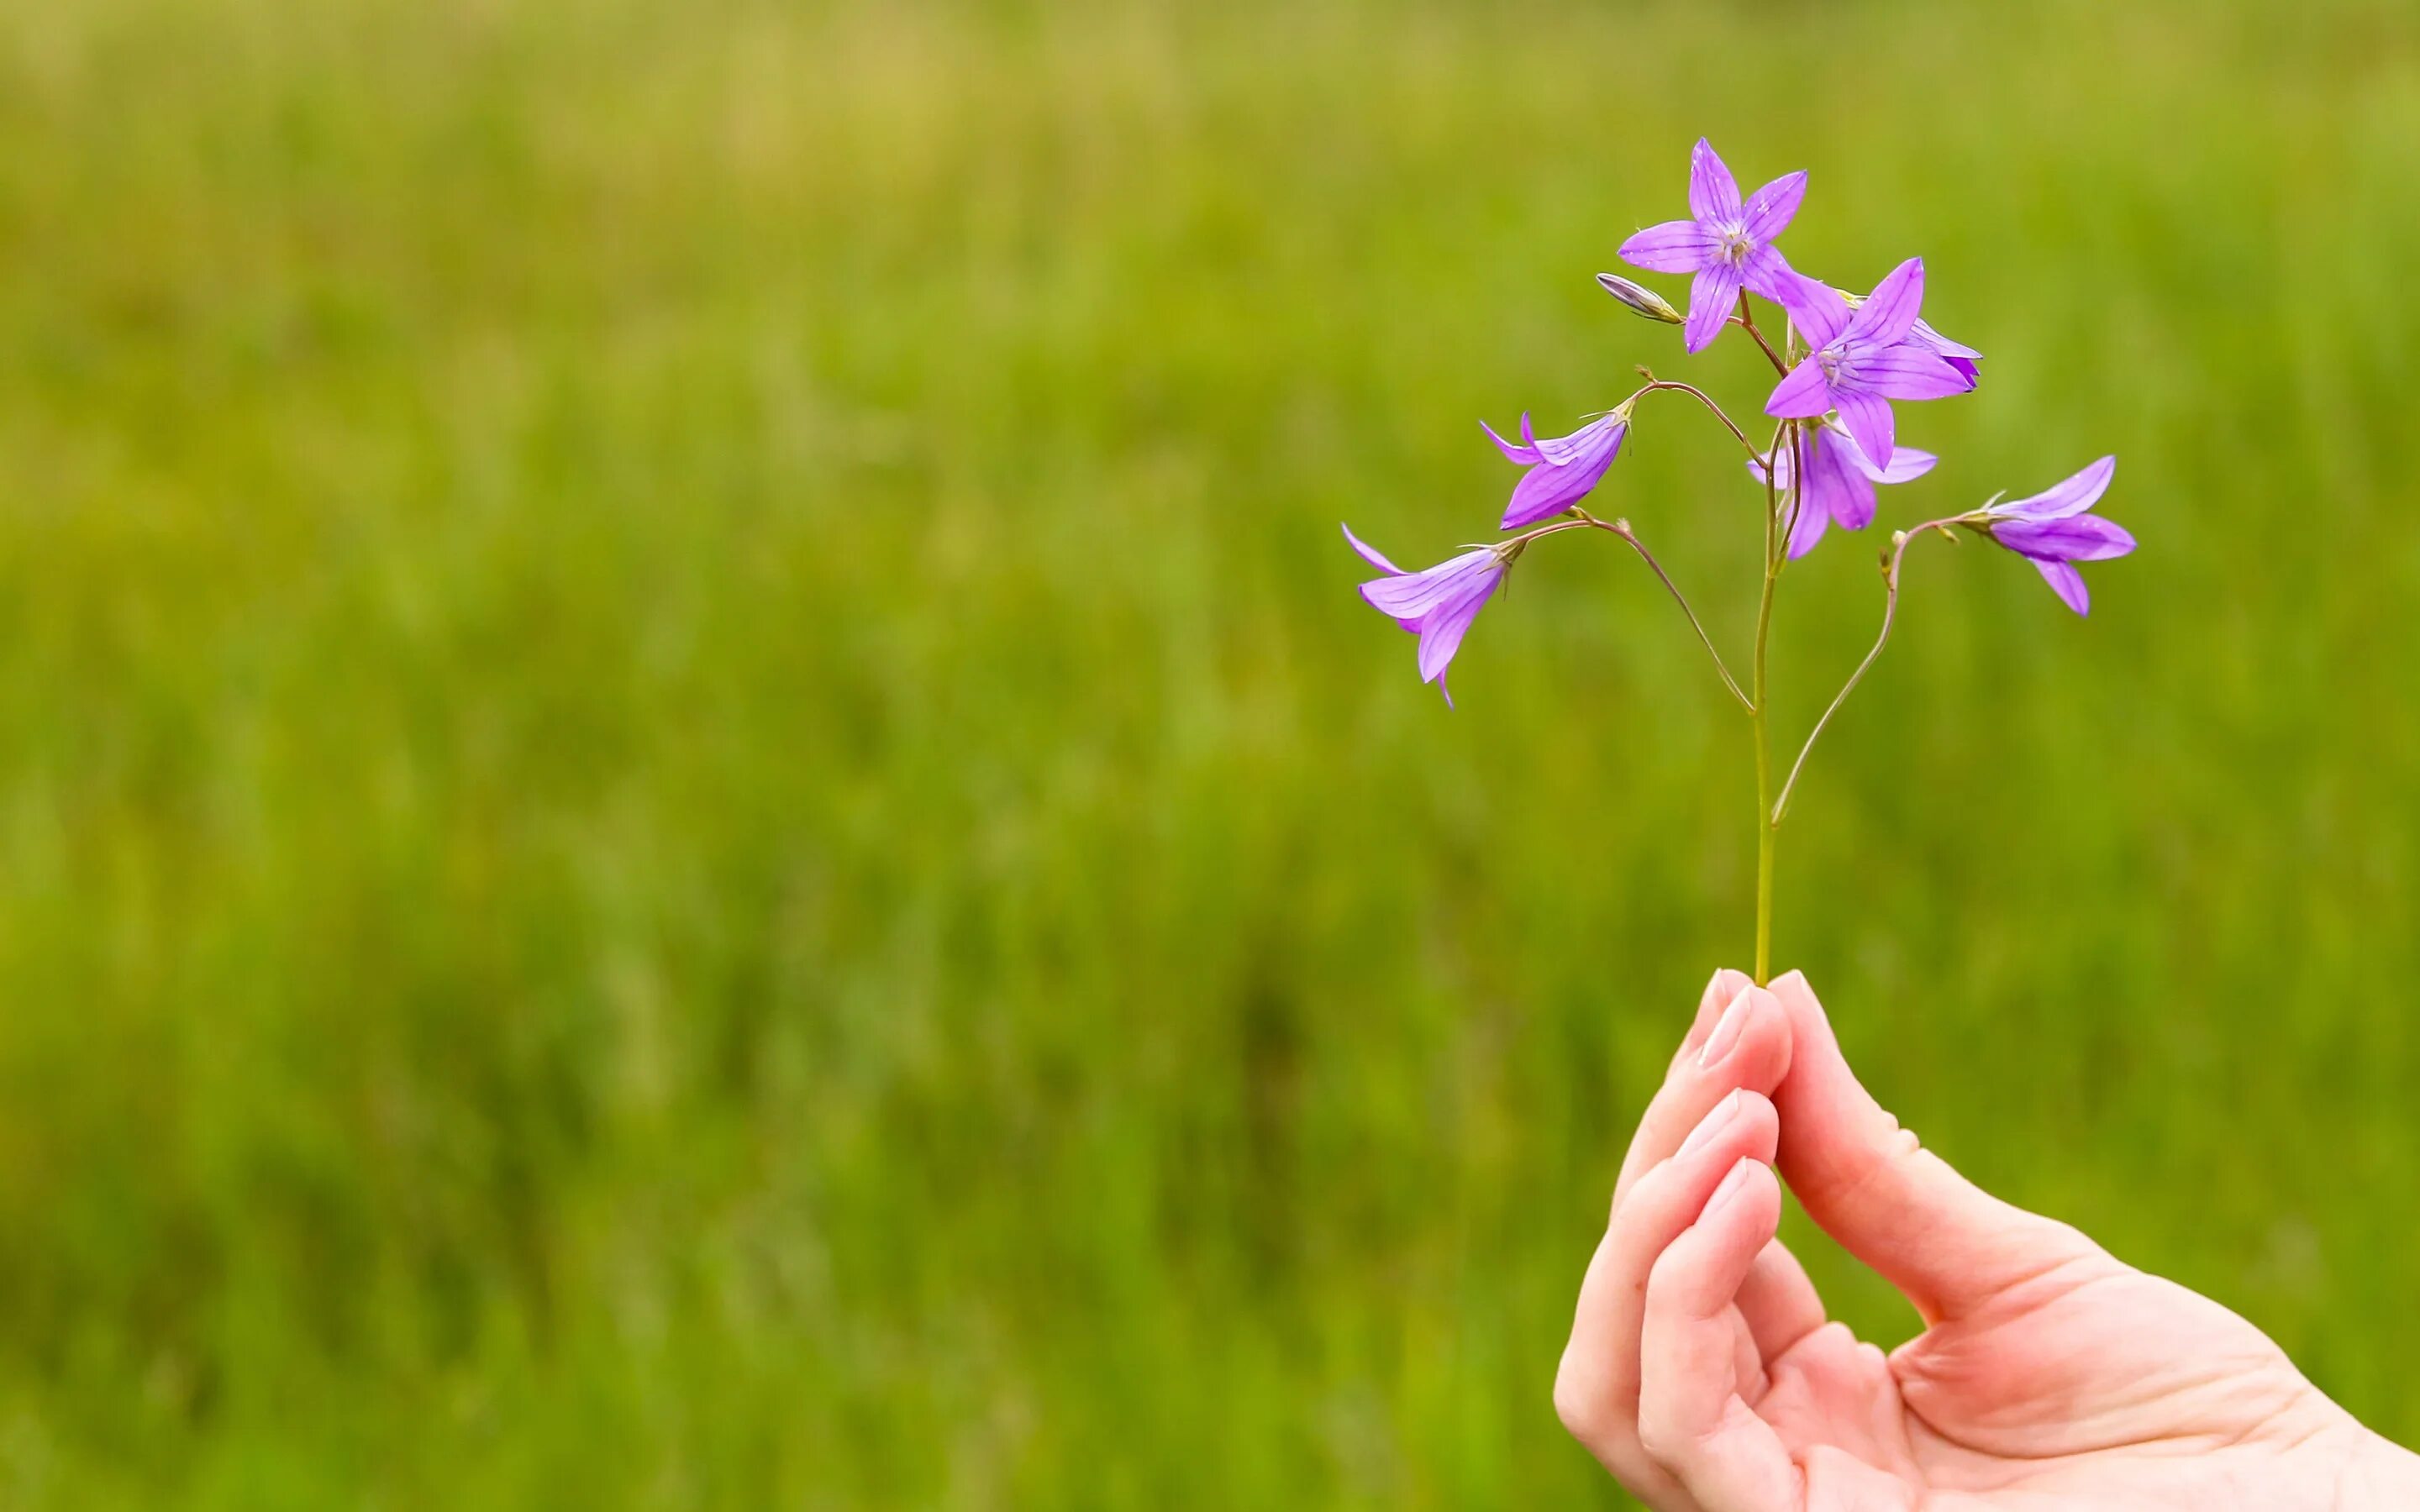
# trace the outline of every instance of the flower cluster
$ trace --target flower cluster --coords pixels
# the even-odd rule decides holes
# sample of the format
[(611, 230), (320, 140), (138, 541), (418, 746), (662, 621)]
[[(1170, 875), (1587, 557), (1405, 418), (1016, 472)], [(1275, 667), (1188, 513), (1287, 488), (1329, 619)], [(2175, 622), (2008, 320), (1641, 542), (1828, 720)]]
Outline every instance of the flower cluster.
[[(1447, 671), (1471, 625), (1530, 543), (1572, 529), (1610, 532), (1638, 554), (1684, 611), (1728, 688), (1754, 721), (1760, 787), (1759, 976), (1762, 978), (1769, 931), (1773, 837), (1815, 741), (1887, 640), (1896, 613), (1902, 561), (1913, 540), (1964, 530), (2027, 559), (2075, 613), (2088, 613), (2090, 599), (2076, 563), (2125, 556), (2136, 544), (2126, 531), (2092, 513), (2114, 475), (2115, 457), (2104, 457), (2038, 495), (1986, 504), (1896, 532), (1883, 559), (1885, 602), (1878, 639), (1808, 734), (1776, 795), (1769, 775), (1766, 652), (1776, 586), (1786, 565), (1814, 550), (1832, 527), (1861, 532), (1877, 517), (1877, 486), (1908, 484), (1934, 471), (1935, 455), (1900, 443), (1898, 405), (1962, 396), (1978, 387), (1983, 355), (1944, 336), (1922, 317), (1927, 274), (1921, 258), (1902, 260), (1861, 298), (1794, 270), (1776, 245), (1805, 199), (1807, 174), (1789, 173), (1744, 198), (1730, 171), (1704, 139), (1691, 153), (1686, 217), (1644, 229), (1621, 243), (1620, 257), (1640, 270), (1690, 276), (1685, 315), (1652, 289), (1622, 275), (1598, 274), (1605, 290), (1641, 317), (1682, 326), (1685, 350), (1699, 353), (1734, 327), (1753, 342), (1776, 376), (1761, 408), (1776, 428), (1761, 446), (1702, 389), (1646, 374), (1644, 385), (1569, 435), (1541, 439), (1524, 411), (1516, 444), (1482, 422), (1483, 431), (1519, 472), (1498, 527), (1518, 533), (1408, 573), (1344, 530), (1351, 548), (1382, 575), (1359, 585), (1364, 599), (1419, 639), (1419, 675), (1444, 690)], [(1735, 679), (1698, 615), (1626, 519), (1602, 520), (1583, 505), (1619, 458), (1640, 400), (1652, 392), (1685, 394), (1708, 410), (1740, 445), (1763, 504), (1764, 568), (1750, 678)], [(1760, 297), (1783, 316), (1778, 347), (1756, 320)]]
[[(1812, 551), (1832, 526), (1863, 531), (1877, 516), (1876, 485), (1909, 483), (1934, 469), (1933, 454), (1899, 444), (1895, 404), (1964, 395), (1978, 387), (1982, 353), (1943, 336), (1921, 317), (1926, 274), (1921, 258), (1903, 260), (1861, 299), (1793, 270), (1776, 244), (1803, 202), (1807, 175), (1792, 172), (1743, 198), (1735, 178), (1709, 143), (1701, 139), (1691, 153), (1686, 218), (1649, 227), (1624, 240), (1619, 255), (1642, 270), (1691, 275), (1685, 316), (1654, 291), (1618, 274), (1598, 275), (1606, 290), (1643, 317), (1683, 325), (1685, 349), (1696, 354), (1734, 326), (1751, 334), (1780, 374), (1762, 409), (1782, 425), (1769, 447), (1748, 447), (1747, 468), (1780, 526), (1780, 554), (1793, 560)], [(2074, 563), (2123, 555), (2134, 548), (2131, 534), (2086, 512), (2105, 489), (2115, 459), (2106, 459), (2033, 499), (1992, 505), (1927, 525), (1964, 527), (2028, 559), (2077, 613), (2088, 612), (2088, 597)], [(1517, 445), (1482, 422), (1483, 431), (1508, 459), (1521, 468), (1498, 529), (1520, 532), (1566, 515), (1544, 531), (1600, 524), (1580, 506), (1619, 457), (1638, 399), (1649, 391), (1681, 390), (1715, 408), (1695, 388), (1654, 381), (1566, 437), (1538, 438), (1525, 411)], [(1499, 547), (1476, 548), (1419, 573), (1404, 573), (1357, 539), (1354, 548), (1386, 575), (1360, 587), (1366, 600), (1419, 636), (1421, 679), (1440, 683), (1470, 624), (1518, 554)], [(1751, 294), (1776, 304), (1788, 318), (1782, 352), (1775, 351), (1754, 321)]]

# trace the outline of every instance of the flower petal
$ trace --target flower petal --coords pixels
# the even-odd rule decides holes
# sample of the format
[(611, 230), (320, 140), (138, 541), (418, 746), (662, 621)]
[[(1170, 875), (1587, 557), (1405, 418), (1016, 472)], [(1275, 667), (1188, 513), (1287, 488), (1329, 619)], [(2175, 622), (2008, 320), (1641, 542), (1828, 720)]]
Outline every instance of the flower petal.
[(1838, 440), (1848, 464), (1871, 482), (1895, 485), (1909, 482), (1927, 473), (1938, 463), (1936, 455), (1904, 445), (1897, 445), (1888, 467), (1876, 468), (1851, 440), (1843, 435)]
[(1788, 308), (1788, 301), (1796, 296), (1798, 285), (1803, 282), (1777, 250), (1768, 245), (1760, 245), (1750, 252), (1742, 265), (1742, 281), (1749, 290)]
[(2098, 503), (2114, 477), (2116, 456), (2110, 455), (2102, 458), (2040, 494), (1996, 505), (1992, 512), (1996, 516), (2021, 519), (2051, 520), (2081, 513)]
[(1740, 284), (1740, 270), (1729, 261), (1718, 261), (1699, 270), (1693, 280), (1688, 312), (1684, 331), (1684, 348), (1692, 354), (1702, 350), (1716, 339), (1736, 304)]
[(1500, 570), (1489, 575), (1486, 580), (1449, 605), (1445, 605), (1424, 624), (1421, 632), (1417, 657), (1422, 682), (1436, 681), (1448, 669), (1472, 622), (1490, 597), (1501, 577)]
[(1833, 408), (1833, 396), (1816, 358), (1809, 356), (1781, 379), (1768, 399), (1764, 413), (1776, 418), (1813, 418)]
[[(1507, 440), (1497, 433), (1482, 419), (1480, 423), (1489, 438), (1508, 459), (1519, 465), (1533, 465), (1544, 460), (1535, 444), (1519, 445)], [(1528, 417), (1525, 410), (1523, 420), (1525, 435), (1528, 429)]]
[(1620, 247), (1619, 255), (1624, 262), (1647, 270), (1668, 273), (1689, 273), (1719, 258), (1720, 245), (1717, 237), (1694, 221), (1672, 221), (1649, 227), (1629, 237)]
[(1865, 460), (1848, 436), (1819, 424), (1808, 437), (1807, 500), (1843, 528), (1862, 531), (1875, 516), (1877, 501), (1873, 484), (1857, 466)]
[(1808, 501), (1801, 501), (1788, 545), (1788, 555), (1793, 560), (1806, 556), (1819, 544), (1832, 521), (1830, 512)]
[(1855, 311), (1844, 334), (1849, 338), (1863, 337), (1876, 345), (1885, 347), (1900, 342), (1908, 333), (1920, 310), (1924, 290), (1924, 270), (1921, 257), (1907, 259), (1881, 281), (1868, 299)]
[(1688, 200), (1693, 216), (1700, 222), (1723, 222), (1738, 220), (1743, 209), (1736, 180), (1707, 140), (1702, 138), (1693, 147)]
[(1546, 460), (1525, 473), (1516, 486), (1500, 522), (1500, 530), (1515, 530), (1567, 510), (1595, 486), (1618, 454), (1627, 426), (1618, 416), (1607, 415), (1569, 437), (1537, 441), (1536, 448)]
[(1973, 385), (1949, 361), (1913, 342), (1903, 342), (1877, 349), (1862, 347), (1853, 352), (1842, 364), (1844, 375), (1853, 374), (1855, 383), (1884, 397), (1905, 400), (1923, 400), (1955, 396), (1971, 391)]
[(1351, 531), (1349, 525), (1340, 522), (1345, 538), (1354, 551), (1372, 565), (1391, 576), (1407, 576), (1404, 572), (1378, 551), (1362, 541)]
[(1895, 419), (1890, 406), (1883, 397), (1862, 389), (1838, 388), (1832, 393), (1843, 424), (1862, 453), (1881, 467), (1887, 468), (1892, 457), (1895, 439)]
[(1443, 605), (1454, 601), (1479, 579), (1499, 577), (1503, 569), (1494, 551), (1483, 547), (1417, 573), (1378, 579), (1360, 584), (1363, 598), (1382, 612), (1399, 620), (1424, 621)]
[(2068, 563), (2034, 560), (2032, 563), (2066, 605), (2079, 615), (2088, 615), (2090, 605), (2089, 593), (2078, 570)]
[(1626, 430), (1626, 422), (1619, 414), (1607, 413), (1566, 437), (1533, 440), (1535, 448), (1546, 462), (1556, 467), (1594, 466), (1600, 473), (1621, 444)]
[(1819, 280), (1798, 274), (1795, 285), (1779, 297), (1805, 342), (1815, 350), (1826, 347), (1840, 336), (1851, 319), (1851, 311), (1841, 293)]
[(1989, 526), (1993, 540), (2026, 556), (2047, 560), (2091, 561), (2111, 559), (2131, 553), (2137, 545), (2131, 533), (2114, 522), (2094, 515), (2080, 514), (2047, 519), (2015, 518), (1995, 520)]
[(1744, 226), (1748, 236), (1760, 242), (1770, 242), (1788, 226), (1803, 200), (1807, 177), (1806, 171), (1797, 171), (1766, 184), (1747, 199), (1743, 211)]
[(1931, 348), (1946, 359), (1971, 363), (1979, 363), (1983, 359), (1983, 354), (1973, 348), (1947, 338), (1920, 317), (1911, 327), (1909, 338)]

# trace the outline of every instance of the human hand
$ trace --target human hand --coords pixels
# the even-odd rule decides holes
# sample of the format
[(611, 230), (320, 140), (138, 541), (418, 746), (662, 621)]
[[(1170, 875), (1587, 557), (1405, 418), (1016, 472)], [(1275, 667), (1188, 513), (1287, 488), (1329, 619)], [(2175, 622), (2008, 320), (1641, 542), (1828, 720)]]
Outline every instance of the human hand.
[[(1852, 1075), (1812, 990), (1794, 971), (1762, 989), (1729, 970), (1716, 975), (1624, 1162), (1607, 1230), (1587, 1272), (1554, 1394), (1563, 1423), (1630, 1489), (1659, 1512), (2004, 1512), (2041, 1508), (2345, 1509), (2420, 1507), (2420, 1460), (2367, 1430), (2312, 1386), (2258, 1330), (2214, 1302), (2119, 1262), (2071, 1227), (2009, 1206), (1974, 1187), (1885, 1113)], [(1927, 1326), (1888, 1356), (1829, 1321), (1805, 1272), (1775, 1236), (1781, 1204), (1775, 1162), (1810, 1217), (1909, 1298)]]

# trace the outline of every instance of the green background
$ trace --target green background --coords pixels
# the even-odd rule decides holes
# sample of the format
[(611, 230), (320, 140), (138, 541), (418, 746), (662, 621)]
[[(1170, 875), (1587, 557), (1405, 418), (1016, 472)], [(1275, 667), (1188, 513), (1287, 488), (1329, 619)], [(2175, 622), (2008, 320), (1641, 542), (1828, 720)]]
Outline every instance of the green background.
[[(1804, 166), (1812, 188), (1784, 251), (1854, 287), (1921, 252), (1936, 323), (1990, 354), (1976, 395), (1902, 410), (1902, 438), (1946, 459), (1884, 505), (1902, 524), (2120, 455), (2106, 510), (2142, 537), (2078, 622), (2019, 561), (1983, 546), (1917, 548), (1897, 642), (1821, 751), (1782, 840), (1777, 961), (1807, 969), (1877, 1093), (1970, 1174), (2247, 1313), (2373, 1426), (2420, 1439), (2413, 926), (2420, 885), (2420, 532), (2414, 530), (2420, 20), (2402, 0), (2236, 6), (1090, 4), (791, 8), (737, 0), (16, 0), (0, 12), (0, 1491), (8, 1506), (1522, 1507), (1619, 1503), (1547, 1403), (1570, 1303), (1630, 1126), (1714, 965), (1745, 963), (1753, 860), (1747, 738), (1670, 606), (1612, 541), (1567, 537), (1531, 552), (1455, 666), (1459, 713), (1416, 682), (1410, 642), (1356, 599), (1340, 517), (1407, 563), (1487, 536), (1513, 476), (1473, 421), (1563, 430), (1656, 366), (1753, 413), (1771, 380), (1741, 343), (1692, 359), (1591, 284), (1630, 230), (1680, 213), (1689, 143), (1710, 133), (1748, 186)], [(1734, 649), (1752, 610), (1758, 496), (1704, 415), (1651, 404), (1598, 501), (1635, 520)], [(1782, 724), (1800, 731), (1872, 633), (1878, 535), (1833, 538), (1785, 579), (1775, 663)], [(1913, 1316), (1792, 1219), (1836, 1311), (1888, 1344)]]

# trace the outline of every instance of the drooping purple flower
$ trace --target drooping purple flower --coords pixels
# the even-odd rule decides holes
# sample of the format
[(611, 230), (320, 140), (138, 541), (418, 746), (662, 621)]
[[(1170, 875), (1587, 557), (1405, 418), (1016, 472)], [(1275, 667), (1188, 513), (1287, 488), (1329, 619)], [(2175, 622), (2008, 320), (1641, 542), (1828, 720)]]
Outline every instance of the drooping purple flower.
[(1453, 702), (1443, 679), (1472, 621), (1505, 578), (1511, 556), (1493, 548), (1479, 548), (1424, 570), (1407, 573), (1358, 538), (1345, 526), (1342, 531), (1353, 550), (1387, 576), (1359, 584), (1359, 592), (1370, 604), (1419, 637), (1418, 662), (1422, 682), (1436, 682), (1450, 707)]
[(1629, 413), (1625, 408), (1607, 414), (1566, 437), (1541, 440), (1535, 436), (1528, 412), (1523, 413), (1520, 429), (1524, 444), (1510, 443), (1482, 421), (1482, 428), (1507, 458), (1528, 469), (1516, 485), (1498, 528), (1513, 531), (1568, 509), (1595, 486), (1616, 456), (1626, 434)]
[(1791, 314), (1814, 350), (1781, 380), (1767, 402), (1766, 414), (1778, 418), (1814, 418), (1835, 409), (1865, 455), (1886, 469), (1895, 448), (1895, 419), (1888, 401), (1939, 398), (1968, 392), (1968, 377), (1937, 351), (1909, 339), (1924, 294), (1922, 259), (1911, 258), (1888, 274), (1853, 313), (1837, 292), (1810, 278), (1797, 281)]
[(1798, 279), (1772, 243), (1792, 220), (1804, 196), (1807, 174), (1798, 171), (1768, 183), (1743, 203), (1736, 180), (1707, 141), (1701, 138), (1693, 148), (1688, 196), (1692, 219), (1665, 223), (1638, 232), (1622, 244), (1618, 255), (1632, 265), (1653, 271), (1694, 274), (1683, 344), (1694, 354), (1714, 341), (1735, 306), (1741, 287), (1786, 304)]
[(2074, 563), (2112, 559), (2131, 553), (2137, 545), (2131, 533), (2116, 524), (2090, 513), (2114, 477), (2116, 457), (2107, 455), (2036, 496), (1987, 505), (1975, 527), (2003, 547), (2027, 558), (2066, 605), (2080, 615), (2089, 613), (2089, 594)]
[(1966, 379), (1966, 389), (1971, 392), (1979, 381), (1980, 352), (1946, 337), (1919, 317), (1911, 328), (1909, 342), (1932, 351), (1943, 358)]
[[(1938, 462), (1934, 455), (1910, 447), (1898, 447), (1888, 467), (1875, 467), (1838, 422), (1827, 420), (1807, 429), (1807, 477), (1787, 549), (1793, 560), (1810, 552), (1834, 522), (1848, 530), (1862, 530), (1871, 522), (1877, 507), (1876, 484), (1900, 484), (1924, 475)], [(1795, 477), (1795, 454), (1785, 448), (1776, 469), (1778, 489), (1789, 490)], [(1751, 474), (1761, 485), (1764, 479), (1764, 466), (1760, 458), (1746, 464)]]

